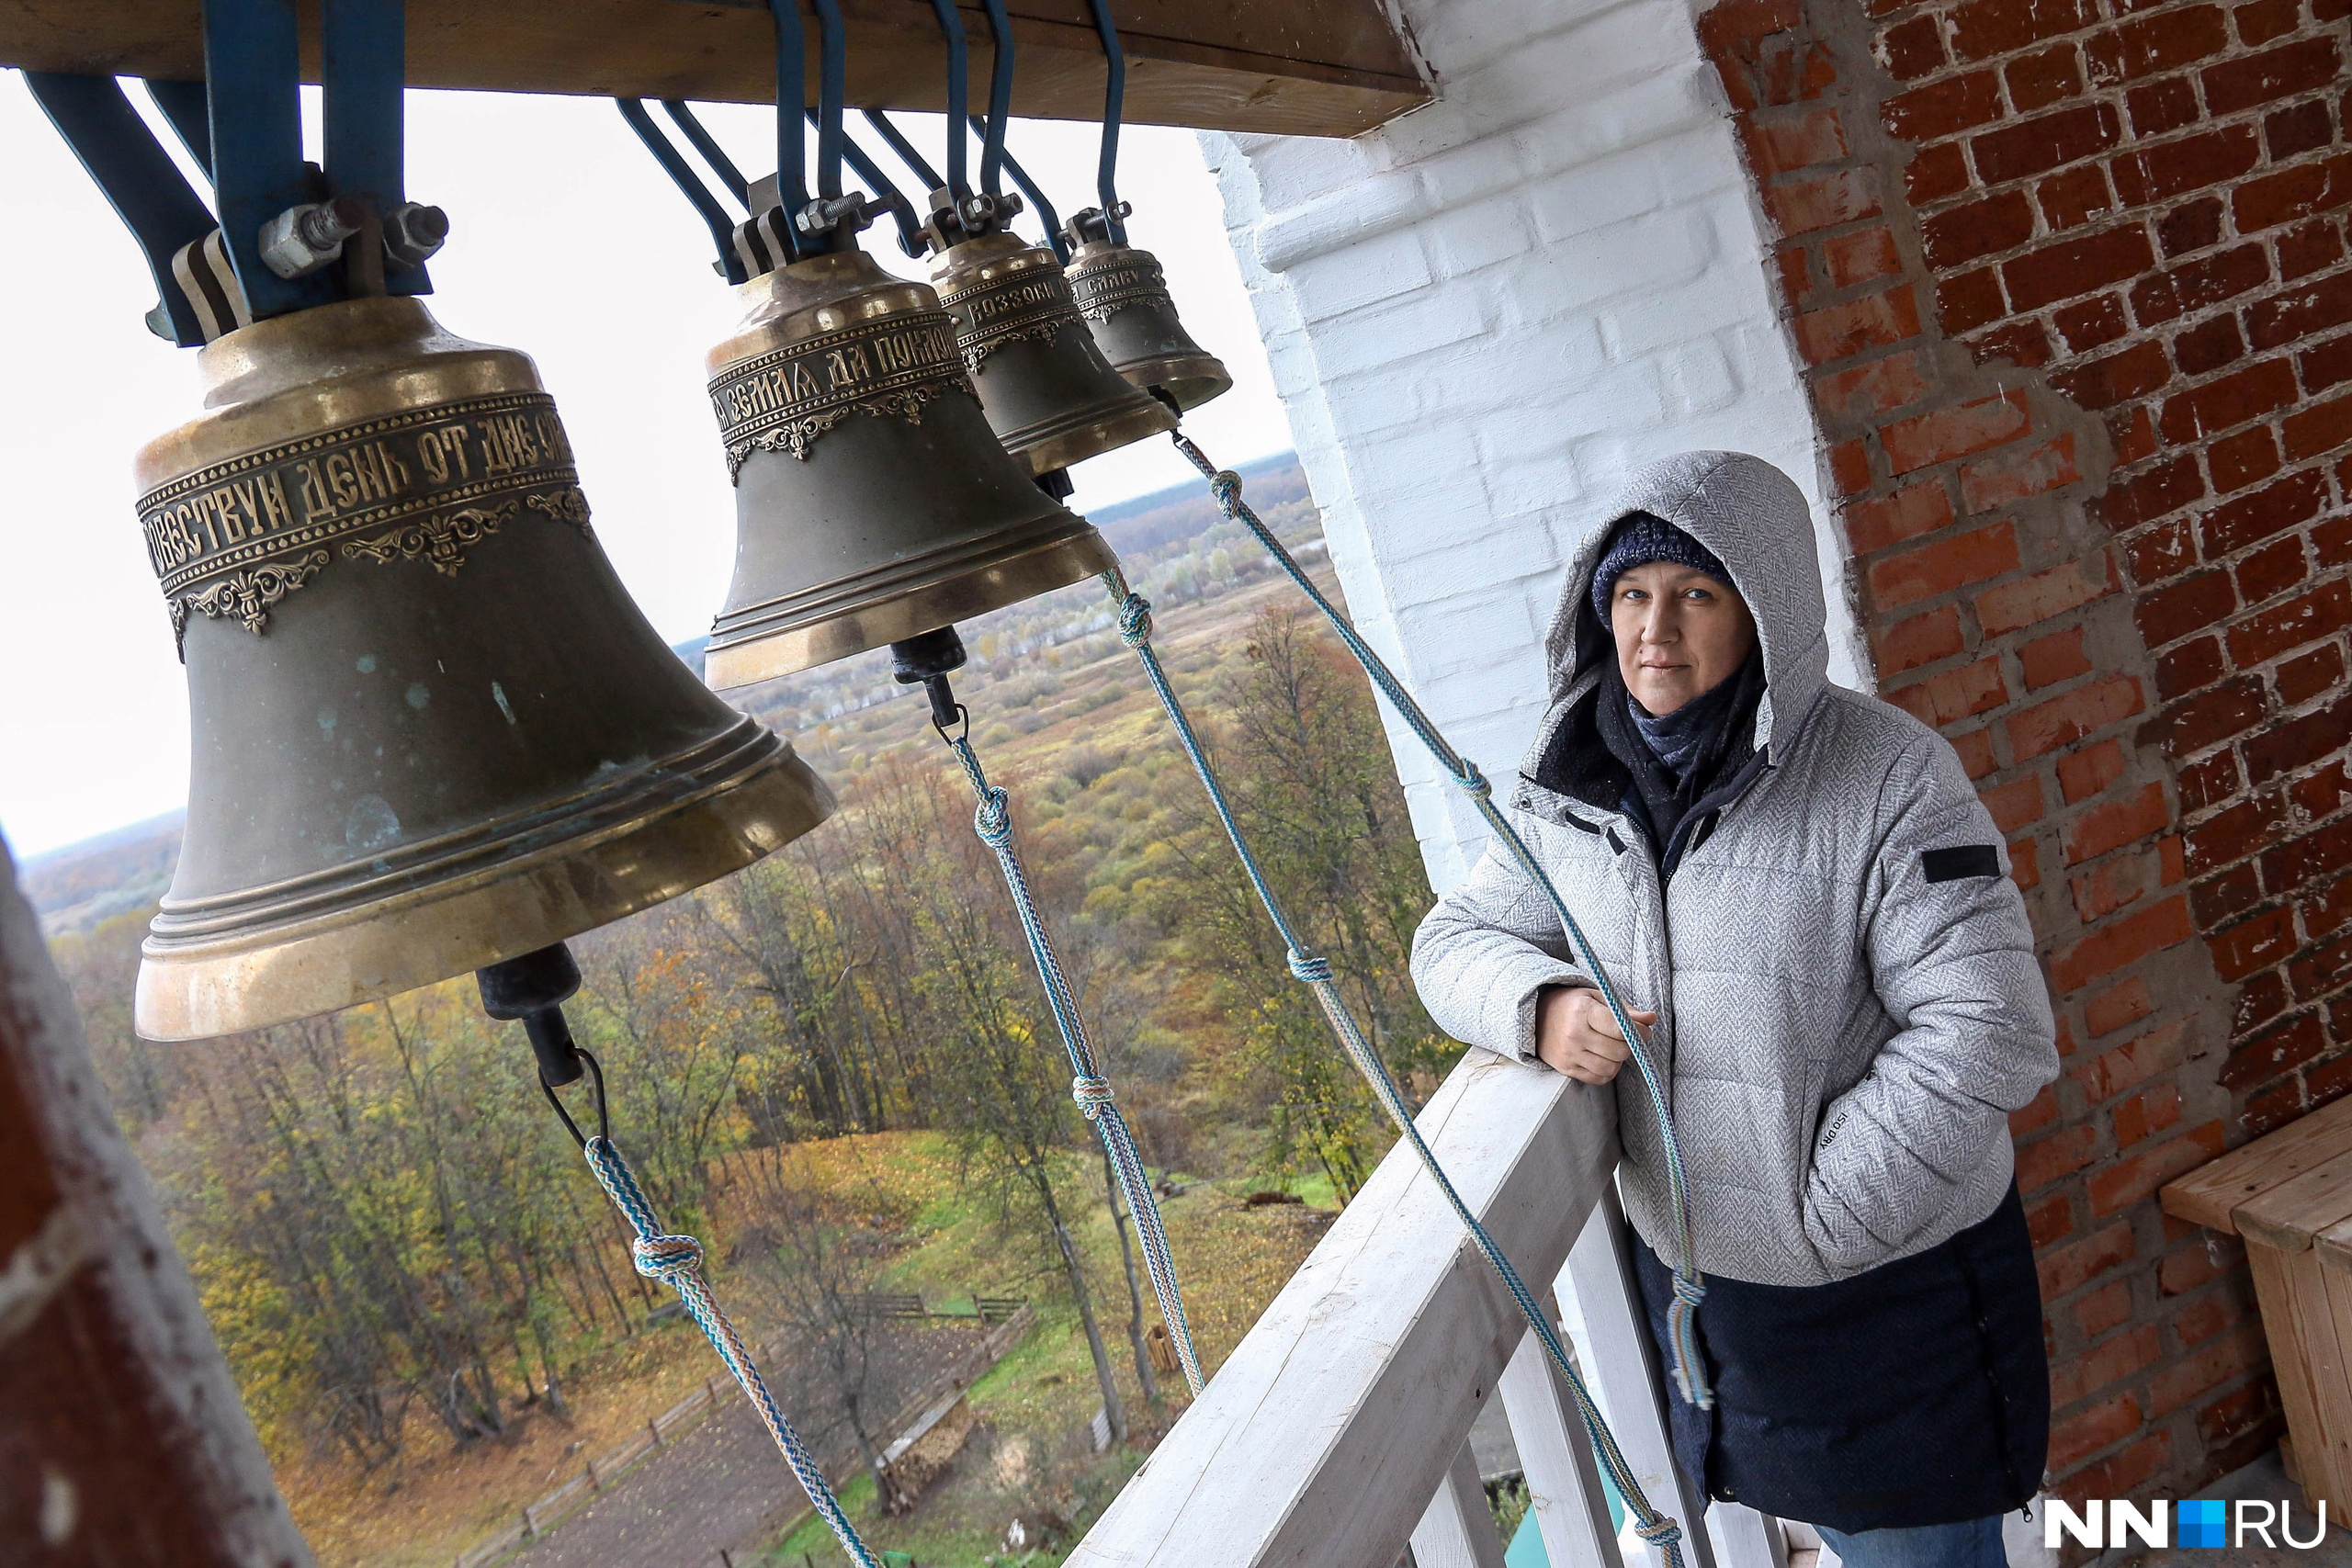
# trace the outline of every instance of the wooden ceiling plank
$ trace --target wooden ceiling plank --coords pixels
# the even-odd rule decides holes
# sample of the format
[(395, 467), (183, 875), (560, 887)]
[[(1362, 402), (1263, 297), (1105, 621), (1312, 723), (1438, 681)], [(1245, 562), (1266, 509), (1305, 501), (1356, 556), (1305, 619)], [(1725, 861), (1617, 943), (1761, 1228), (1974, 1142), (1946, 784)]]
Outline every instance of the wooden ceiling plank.
[[(1284, 0), (1283, 4), (1121, 0), (1122, 41), (1131, 62), (1125, 116), (1133, 122), (1292, 134), (1355, 135), (1427, 101), (1428, 93), (1374, 0)], [(489, 7), (466, 0), (410, 0), (408, 77), (412, 86), (590, 96), (683, 96), (703, 101), (772, 102), (771, 24), (763, 8), (725, 0), (506, 0)], [(198, 0), (0, 0), (0, 65), (187, 80), (202, 73)], [(851, 101), (858, 107), (937, 110), (944, 101), (944, 50), (922, 0), (847, 0)], [(1012, 19), (1021, 54), (1013, 107), (1023, 117), (1090, 120), (1100, 115), (1104, 67), (1083, 0), (1017, 0)], [(991, 51), (981, 12), (965, 12), (975, 91), (985, 83)], [(316, 77), (316, 0), (303, 0), (306, 69)], [(811, 94), (816, 56), (810, 23)]]

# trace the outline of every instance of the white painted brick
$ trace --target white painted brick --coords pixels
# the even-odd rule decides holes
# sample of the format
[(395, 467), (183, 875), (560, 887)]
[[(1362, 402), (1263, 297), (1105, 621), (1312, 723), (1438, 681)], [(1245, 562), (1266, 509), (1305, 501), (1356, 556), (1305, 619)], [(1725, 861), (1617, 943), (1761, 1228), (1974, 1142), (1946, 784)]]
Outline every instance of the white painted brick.
[(1408, 371), (1413, 360), (1434, 350), (1480, 335), (1487, 330), (1487, 301), (1477, 291), (1466, 288), (1462, 290), (1431, 289), (1357, 313), (1340, 323), (1341, 330), (1323, 334), (1317, 341), (1317, 358), (1325, 376), (1335, 378), (1394, 367)]
[(1643, 152), (1618, 154), (1598, 162), (1589, 169), (1562, 171), (1531, 187), (1526, 201), (1539, 235), (1547, 243), (1557, 243), (1658, 210), (1667, 202), (1656, 159)]
[[(1457, 747), (1505, 788), (1539, 723), (1546, 694), (1540, 646), (1570, 549), (1603, 519), (1608, 498), (1634, 466), (1693, 446), (1748, 449), (1786, 468), (1821, 508), (1821, 458), (1798, 367), (1765, 273), (1766, 239), (1711, 70), (1699, 52), (1686, 0), (1401, 0), (1442, 89), (1440, 103), (1352, 141), (1204, 135), (1203, 147), (1224, 189), (1228, 228), (1353, 615)], [(1432, 883), (1451, 887), (1481, 852), (1484, 827), (1404, 728), (1383, 714)], [(1852, 660), (1833, 654), (1833, 677), (1852, 679)]]
[(1725, 407), (1739, 394), (1739, 382), (1722, 346), (1711, 340), (1702, 339), (1661, 361), (1671, 412), (1678, 420), (1688, 420), (1696, 415)]
[(1435, 229), (1433, 235), (1442, 269), (1448, 278), (1457, 278), (1524, 253), (1535, 242), (1535, 231), (1524, 210), (1521, 197), (1510, 195), (1487, 199), (1456, 215), (1456, 220)]
[(1306, 259), (1285, 275), (1305, 320), (1310, 324), (1329, 320), (1396, 296), (1426, 288), (1433, 277), (1423, 252), (1421, 233), (1415, 228), (1408, 228)]

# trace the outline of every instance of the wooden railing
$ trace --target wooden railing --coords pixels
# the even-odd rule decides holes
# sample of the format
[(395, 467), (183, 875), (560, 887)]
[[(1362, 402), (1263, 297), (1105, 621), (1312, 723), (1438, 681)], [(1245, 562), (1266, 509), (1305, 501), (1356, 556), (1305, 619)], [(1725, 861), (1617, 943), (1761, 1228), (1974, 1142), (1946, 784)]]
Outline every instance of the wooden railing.
[[(1466, 1439), (1487, 1398), (1501, 1397), (1552, 1568), (1634, 1568), (1663, 1558), (1632, 1536), (1612, 1534), (1605, 1495), (1564, 1380), (1408, 1148), (1396, 1148), (1069, 1559), (1069, 1568), (1173, 1568), (1204, 1562), (1310, 1568), (1383, 1568), (1409, 1555), (1416, 1568), (1499, 1568), (1503, 1555)], [(1465, 1201), (1536, 1291), (1549, 1285), (1584, 1373), (1648, 1496), (1686, 1527), (1685, 1562), (1699, 1568), (1787, 1568), (1779, 1524), (1734, 1504), (1703, 1508), (1681, 1488), (1669, 1458), (1661, 1380), (1625, 1259), (1625, 1227), (1613, 1189), (1615, 1093), (1472, 1050), (1425, 1108), (1418, 1123)]]

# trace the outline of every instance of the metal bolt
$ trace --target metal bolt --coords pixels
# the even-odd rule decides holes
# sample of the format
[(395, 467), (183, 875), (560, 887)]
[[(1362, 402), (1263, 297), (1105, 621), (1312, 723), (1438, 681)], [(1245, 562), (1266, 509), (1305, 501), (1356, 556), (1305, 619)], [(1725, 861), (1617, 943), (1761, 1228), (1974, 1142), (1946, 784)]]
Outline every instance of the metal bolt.
[(264, 262), (276, 275), (290, 280), (312, 273), (342, 255), (344, 241), (363, 230), (367, 215), (365, 205), (354, 199), (342, 197), (330, 202), (292, 207), (266, 222), (259, 234), (259, 252)]
[(1004, 193), (994, 197), (984, 194), (976, 195), (964, 202), (961, 215), (967, 228), (975, 232), (987, 232), (991, 227), (1006, 222), (1024, 209), (1023, 198), (1015, 193)]
[(418, 266), (444, 247), (451, 227), (445, 210), (437, 207), (408, 202), (393, 207), (383, 218), (384, 246), (388, 258), (397, 266), (404, 268)]
[(880, 204), (871, 203), (863, 192), (852, 192), (839, 197), (812, 200), (795, 216), (795, 225), (799, 232), (812, 236), (826, 235), (846, 226), (853, 233), (865, 229), (876, 212), (883, 209)]

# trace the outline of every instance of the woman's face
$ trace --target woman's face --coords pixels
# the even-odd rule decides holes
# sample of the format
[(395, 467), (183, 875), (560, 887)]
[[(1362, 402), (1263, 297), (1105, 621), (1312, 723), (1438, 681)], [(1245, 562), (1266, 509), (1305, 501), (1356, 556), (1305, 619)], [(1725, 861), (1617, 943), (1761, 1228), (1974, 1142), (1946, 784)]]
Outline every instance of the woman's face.
[(1611, 624), (1622, 676), (1629, 692), (1651, 716), (1664, 717), (1727, 679), (1738, 670), (1756, 644), (1756, 628), (1748, 608), (1732, 586), (1694, 569), (1661, 560), (1632, 568), (1620, 575), (1611, 588)]

